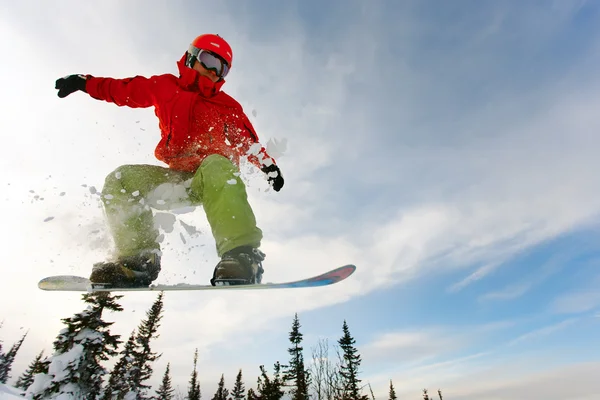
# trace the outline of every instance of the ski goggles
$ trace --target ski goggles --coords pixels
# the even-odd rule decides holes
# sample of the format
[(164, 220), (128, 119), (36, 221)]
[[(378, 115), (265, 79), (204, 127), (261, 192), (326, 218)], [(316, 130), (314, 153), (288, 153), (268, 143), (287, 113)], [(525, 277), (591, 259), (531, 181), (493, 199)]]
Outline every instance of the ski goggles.
[(229, 70), (229, 66), (222, 58), (215, 54), (209, 51), (205, 50), (199, 50), (196, 56), (197, 59), (204, 68), (208, 70), (214, 71), (216, 75), (220, 78), (224, 78), (228, 74)]

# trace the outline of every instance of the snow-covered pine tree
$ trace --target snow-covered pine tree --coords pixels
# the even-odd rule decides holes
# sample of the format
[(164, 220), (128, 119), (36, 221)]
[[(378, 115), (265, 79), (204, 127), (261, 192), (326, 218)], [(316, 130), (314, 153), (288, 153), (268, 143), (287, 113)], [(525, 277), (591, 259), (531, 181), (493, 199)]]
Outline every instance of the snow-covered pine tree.
[(288, 350), (290, 357), (289, 365), (283, 366), (283, 379), (287, 386), (292, 387), (289, 393), (292, 400), (309, 400), (308, 390), (310, 385), (310, 375), (309, 370), (305, 369), (303, 353), (303, 348), (301, 345), (303, 339), (303, 335), (300, 331), (300, 323), (296, 312), (293, 320), (292, 329), (289, 335), (289, 340), (292, 345)]
[(389, 393), (389, 400), (397, 400), (397, 397), (394, 386), (393, 385), (392, 380), (390, 380)]
[(225, 387), (224, 375), (223, 373), (218, 384), (218, 386), (217, 390), (215, 394), (212, 398), (211, 400), (228, 400), (229, 392)]
[(355, 346), (355, 340), (351, 335), (346, 320), (344, 320), (343, 327), (343, 336), (337, 341), (342, 351), (342, 361), (339, 372), (342, 379), (342, 385), (343, 391), (342, 396), (342, 400), (368, 400), (368, 395), (361, 395), (360, 383), (361, 381), (358, 377), (361, 358)]
[(103, 393), (101, 400), (123, 399), (129, 388), (129, 376), (134, 358), (133, 359), (133, 354), (135, 351), (135, 330), (131, 332), (131, 333), (129, 338), (120, 354), (120, 358), (114, 365)]
[(30, 399), (58, 399), (63, 400), (94, 399), (101, 389), (103, 377), (106, 373), (106, 369), (100, 364), (116, 354), (119, 343), (119, 335), (111, 335), (109, 329), (113, 323), (104, 321), (101, 314), (105, 309), (112, 311), (122, 311), (122, 307), (116, 301), (123, 296), (116, 296), (106, 292), (99, 293), (87, 293), (82, 296), (84, 302), (89, 305), (85, 310), (69, 318), (62, 319), (66, 326), (59, 334), (53, 344), (55, 352), (50, 359), (47, 373), (35, 374), (33, 382), (26, 391), (26, 397)]
[(153, 398), (156, 400), (172, 400), (174, 397), (174, 388), (172, 387), (172, 383), (170, 373), (170, 363), (168, 363), (160, 386), (156, 391), (156, 396)]
[(198, 379), (197, 366), (198, 350), (196, 347), (193, 362), (193, 369), (189, 383), (188, 393), (187, 400), (201, 400), (201, 394), (200, 383)]
[(163, 303), (163, 292), (160, 292), (152, 306), (146, 313), (147, 318), (141, 321), (136, 331), (132, 332), (124, 348), (120, 353), (120, 358), (111, 371), (110, 377), (101, 400), (124, 399), (146, 399), (146, 392), (151, 387), (142, 383), (152, 376), (152, 368), (151, 363), (155, 361), (159, 356), (152, 352), (150, 346), (150, 340), (158, 336), (156, 333), (159, 326), (159, 322), (162, 317)]
[(233, 400), (240, 400), (244, 399), (245, 393), (245, 389), (242, 376), (242, 369), (240, 369), (236, 377), (235, 383), (231, 393), (232, 397)]
[(23, 373), (16, 381), (15, 386), (20, 389), (25, 390), (30, 386), (33, 381), (35, 374), (42, 373), (47, 373), (47, 370), (49, 362), (48, 361), (44, 363), (42, 359), (44, 351), (42, 350), (34, 359), (28, 366), (28, 367)]
[(143, 320), (138, 327), (136, 338), (136, 349), (133, 354), (133, 361), (131, 370), (129, 374), (129, 397), (133, 399), (132, 395), (135, 394), (137, 400), (145, 399), (147, 390), (151, 387), (143, 383), (152, 376), (153, 369), (151, 364), (161, 356), (151, 350), (150, 341), (159, 336), (157, 333), (162, 317), (164, 292), (160, 292), (152, 306), (146, 313), (147, 318)]
[(25, 333), (18, 342), (14, 344), (11, 348), (8, 353), (0, 355), (0, 383), (6, 384), (6, 383), (11, 376), (10, 373), (15, 357), (27, 335), (27, 333)]

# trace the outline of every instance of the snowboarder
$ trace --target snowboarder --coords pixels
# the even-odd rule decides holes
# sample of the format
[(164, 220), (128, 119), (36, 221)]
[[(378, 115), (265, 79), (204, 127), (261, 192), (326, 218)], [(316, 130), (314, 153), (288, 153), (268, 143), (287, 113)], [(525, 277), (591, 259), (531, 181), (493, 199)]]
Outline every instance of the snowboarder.
[[(168, 209), (183, 204), (202, 205), (211, 228), (220, 260), (214, 270), (211, 285), (260, 283), (265, 254), (259, 249), (263, 233), (257, 226), (254, 214), (248, 202), (245, 185), (240, 178), (239, 163), (241, 157), (245, 157), (267, 175), (268, 181), (275, 191), (280, 191), (285, 181), (274, 159), (267, 154), (246, 114), (236, 100), (221, 90), (232, 64), (232, 51), (230, 45), (217, 34), (203, 34), (194, 39), (178, 63), (179, 77), (169, 74), (147, 77), (139, 76), (122, 79), (76, 74), (57, 79), (55, 87), (59, 98), (63, 98), (76, 91), (85, 92), (93, 98), (132, 108), (154, 107), (162, 136), (155, 149), (155, 157), (169, 167), (150, 165), (122, 165), (107, 176), (102, 192), (102, 199), (109, 227), (114, 239), (116, 250), (115, 260), (94, 264), (90, 278), (93, 283), (107, 283), (117, 287), (147, 286), (159, 276), (161, 253), (151, 208)], [(158, 186), (177, 185), (185, 190), (171, 190), (171, 198), (156, 200)]]

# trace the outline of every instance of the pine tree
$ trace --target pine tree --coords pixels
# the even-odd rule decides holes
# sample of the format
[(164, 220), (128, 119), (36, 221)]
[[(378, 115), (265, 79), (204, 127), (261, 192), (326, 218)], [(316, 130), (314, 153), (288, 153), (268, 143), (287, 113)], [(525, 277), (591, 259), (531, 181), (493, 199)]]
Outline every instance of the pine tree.
[(394, 386), (393, 385), (392, 380), (390, 380), (389, 393), (389, 400), (397, 400), (397, 397)]
[(248, 396), (248, 400), (260, 399), (263, 400), (278, 400), (284, 397), (284, 393), (283, 389), (284, 382), (281, 376), (281, 366), (279, 362), (274, 363), (274, 374), (272, 378), (269, 377), (263, 364), (260, 367), (261, 375), (258, 379), (257, 391), (249, 390)]
[(50, 358), (47, 373), (35, 374), (33, 382), (26, 391), (27, 397), (35, 399), (93, 399), (101, 391), (102, 381), (106, 371), (100, 363), (117, 354), (116, 350), (119, 344), (119, 335), (110, 335), (109, 328), (113, 323), (105, 322), (102, 318), (102, 313), (105, 309), (112, 311), (122, 311), (122, 307), (116, 302), (121, 296), (115, 296), (107, 292), (87, 293), (82, 296), (84, 302), (88, 304), (87, 309), (71, 317), (62, 319), (66, 326), (59, 334), (53, 344), (55, 352)]
[(152, 363), (161, 356), (151, 351), (150, 341), (159, 336), (157, 333), (162, 317), (164, 292), (160, 292), (156, 300), (151, 307), (146, 313), (146, 319), (142, 321), (138, 327), (136, 338), (137, 347), (133, 354), (133, 359), (129, 382), (129, 396), (135, 393), (138, 399), (143, 399), (150, 386), (143, 383), (151, 377), (153, 372)]
[(368, 385), (371, 396), (371, 399), (374, 400), (375, 400), (375, 397), (370, 383), (366, 384)]
[(222, 375), (219, 382), (217, 390), (215, 394), (212, 398), (211, 400), (228, 400), (229, 393), (228, 389), (225, 388), (224, 376), (222, 373)]
[(346, 321), (344, 319), (343, 328), (343, 336), (337, 341), (342, 351), (342, 364), (339, 372), (341, 376), (343, 392), (342, 397), (343, 400), (365, 400), (369, 397), (365, 395), (361, 395), (360, 384), (361, 381), (358, 377), (361, 358), (355, 346), (355, 340), (351, 335)]
[(242, 370), (240, 369), (237, 375), (235, 383), (233, 389), (231, 393), (232, 397), (233, 400), (242, 400), (244, 399), (245, 389), (242, 379)]
[(120, 358), (113, 368), (107, 385), (104, 391), (103, 400), (130, 398), (142, 399), (146, 397), (146, 392), (150, 387), (141, 383), (150, 378), (152, 371), (151, 363), (158, 358), (150, 349), (150, 339), (157, 337), (156, 332), (159, 326), (159, 322), (162, 317), (163, 301), (163, 292), (160, 292), (157, 299), (146, 313), (147, 319), (141, 321), (136, 331), (132, 332), (124, 348), (120, 353)]
[(15, 387), (25, 390), (30, 386), (33, 381), (35, 374), (42, 373), (47, 373), (47, 363), (45, 366), (42, 360), (44, 351), (42, 350), (29, 365), (22, 375), (18, 378), (15, 384)]
[(128, 391), (130, 378), (129, 374), (134, 360), (133, 355), (135, 351), (135, 329), (131, 334), (123, 349), (120, 353), (120, 358), (114, 366), (110, 374), (108, 382), (103, 392), (102, 400), (123, 399)]
[(172, 400), (174, 397), (174, 389), (172, 385), (170, 373), (170, 363), (168, 363), (165, 372), (163, 376), (162, 382), (158, 389), (156, 392), (155, 400)]
[(254, 390), (255, 389), (250, 388), (247, 393), (247, 400), (256, 400), (260, 399), (259, 397)]
[(196, 347), (194, 355), (193, 364), (194, 368), (189, 382), (188, 395), (188, 400), (201, 400), (201, 395), (200, 384), (198, 380), (197, 367), (198, 350)]
[(292, 386), (290, 393), (292, 400), (308, 400), (308, 390), (310, 383), (310, 375), (309, 371), (305, 369), (304, 363), (302, 341), (304, 336), (300, 332), (300, 323), (296, 312), (293, 322), (291, 331), (289, 337), (292, 347), (288, 348), (288, 352), (291, 356), (289, 364), (283, 367), (284, 371), (284, 375), (283, 378), (285, 382), (294, 382), (288, 386)]
[(16, 355), (27, 335), (27, 333), (25, 333), (18, 342), (14, 344), (11, 348), (8, 353), (0, 355), (0, 383), (5, 384), (10, 377), (11, 377), (10, 372)]

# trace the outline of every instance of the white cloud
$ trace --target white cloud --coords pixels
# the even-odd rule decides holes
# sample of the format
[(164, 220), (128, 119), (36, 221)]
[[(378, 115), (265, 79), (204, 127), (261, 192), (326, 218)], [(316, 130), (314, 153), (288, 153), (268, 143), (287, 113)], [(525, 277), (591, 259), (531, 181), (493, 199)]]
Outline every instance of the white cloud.
[[(594, 274), (590, 277), (583, 276), (585, 283), (579, 286), (558, 294), (554, 299), (549, 306), (549, 311), (560, 314), (578, 314), (593, 310), (600, 306), (600, 291), (597, 289), (600, 282), (600, 275), (596, 275), (597, 265), (597, 260), (593, 259), (586, 263), (582, 263), (582, 272), (586, 266)], [(593, 241), (589, 244), (594, 245)]]
[[(582, 320), (578, 318), (571, 318), (527, 332), (507, 341), (501, 335), (510, 335), (522, 326), (537, 322), (532, 318), (521, 318), (512, 320), (499, 321), (478, 325), (441, 326), (433, 328), (421, 327), (379, 335), (360, 349), (366, 371), (371, 372), (360, 377), (377, 389), (376, 396), (383, 396), (388, 383), (391, 378), (399, 396), (416, 396), (420, 388), (441, 389), (446, 397), (475, 398), (498, 396), (493, 398), (512, 398), (509, 394), (527, 382), (541, 379), (550, 381), (552, 376), (562, 370), (567, 374), (574, 369), (581, 371), (587, 383), (595, 367), (594, 363), (585, 363), (585, 357), (578, 359), (587, 349), (574, 351), (573, 347), (555, 348), (551, 351), (539, 344), (544, 340)], [(511, 351), (511, 347), (519, 344), (525, 344), (518, 352)], [(536, 349), (529, 346), (536, 343)]]
[(520, 355), (507, 355), (501, 356), (497, 353), (481, 352), (459, 357), (442, 362), (437, 362), (420, 367), (386, 372), (376, 375), (363, 376), (363, 380), (369, 382), (375, 390), (375, 398), (384, 397), (391, 378), (399, 397), (417, 397), (423, 388), (428, 388), (431, 394), (441, 388), (444, 398), (479, 399), (483, 398), (497, 400), (520, 398), (546, 398), (555, 400), (570, 399), (592, 400), (599, 387), (594, 375), (600, 365), (596, 362), (558, 362), (560, 355), (553, 357), (547, 354), (542, 355), (525, 353)]
[(512, 346), (524, 342), (531, 341), (544, 336), (547, 336), (553, 333), (561, 330), (579, 321), (579, 318), (570, 318), (554, 324), (540, 328), (535, 329), (520, 336), (510, 341), (507, 345)]
[(404, 365), (408, 364), (421, 363), (427, 360), (436, 359), (441, 356), (454, 353), (465, 345), (463, 338), (444, 332), (438, 332), (421, 329), (416, 331), (406, 331), (381, 334), (366, 346), (361, 346), (361, 353), (366, 364), (374, 366), (379, 366), (393, 360), (399, 360)]
[(567, 365), (533, 372), (516, 371), (512, 373), (507, 373), (515, 365), (509, 364), (497, 369), (469, 375), (462, 380), (462, 384), (448, 389), (444, 392), (449, 398), (456, 397), (467, 400), (483, 399), (498, 400), (522, 398), (540, 398), (554, 400), (572, 399), (577, 400), (590, 400), (595, 399), (600, 388), (594, 374), (600, 366), (598, 363), (591, 362)]
[(560, 272), (569, 265), (570, 262), (575, 255), (576, 251), (570, 250), (562, 250), (559, 254), (551, 256), (550, 258), (540, 265), (530, 266), (529, 271), (520, 277), (517, 282), (512, 283), (499, 290), (492, 291), (480, 296), (479, 301), (493, 301), (514, 300), (526, 294), (526, 293), (542, 283), (550, 277)]
[(592, 310), (600, 306), (600, 290), (593, 288), (589, 289), (584, 289), (580, 291), (566, 294), (561, 296), (554, 300), (551, 306), (552, 311), (559, 313), (565, 313), (569, 314), (576, 313), (580, 313)]
[(523, 283), (521, 284), (516, 284), (508, 286), (501, 290), (488, 293), (481, 297), (484, 300), (511, 300), (519, 297), (526, 293), (533, 285)]

